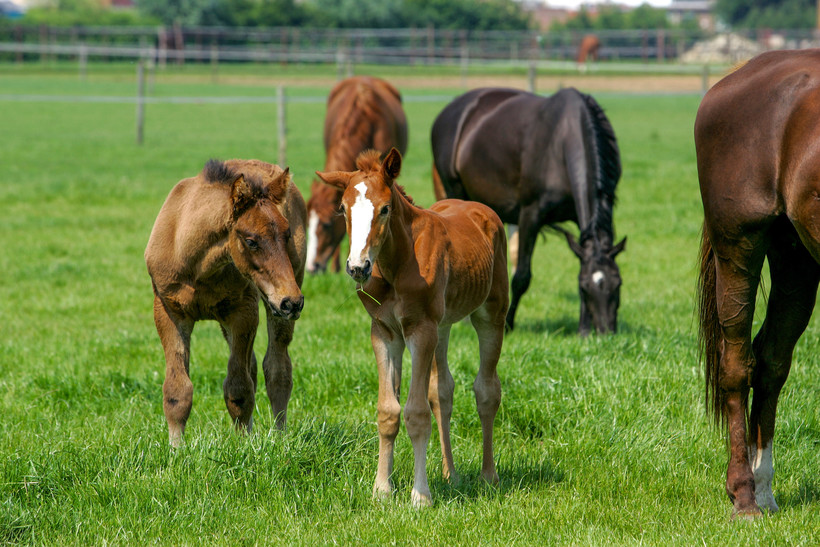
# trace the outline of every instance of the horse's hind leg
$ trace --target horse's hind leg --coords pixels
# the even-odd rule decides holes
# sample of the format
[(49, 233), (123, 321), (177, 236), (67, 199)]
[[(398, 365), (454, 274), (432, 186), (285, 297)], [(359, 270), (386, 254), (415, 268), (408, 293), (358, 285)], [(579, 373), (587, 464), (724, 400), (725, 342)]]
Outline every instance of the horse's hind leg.
[(275, 426), (279, 429), (285, 429), (287, 416), (287, 408), (293, 387), (292, 374), (292, 363), (288, 351), (288, 347), (293, 338), (294, 322), (289, 320), (274, 317), (266, 304), (268, 340), (268, 347), (263, 362), (263, 366), (266, 388), (275, 421)]
[(255, 382), (251, 375), (255, 370), (253, 363), (253, 345), (258, 324), (258, 303), (254, 300), (248, 299), (245, 304), (220, 321), (230, 349), (226, 378), (223, 384), (223, 391), (225, 403), (232, 420), (239, 431), (250, 432), (252, 428), (252, 416), (255, 400)]
[(450, 427), (453, 405), (454, 381), (449, 369), (447, 358), (447, 354), (450, 331), (450, 326), (439, 326), (438, 337), (438, 343), (435, 353), (428, 391), (428, 400), (438, 425), (439, 434), (442, 453), (442, 476), (453, 484), (459, 480), (455, 469), (450, 436)]
[(483, 478), (493, 484), (498, 483), (498, 475), (495, 468), (493, 448), (493, 436), (494, 420), (500, 405), (501, 395), (500, 381), (497, 372), (497, 367), (502, 347), (504, 331), (504, 310), (506, 306), (506, 284), (504, 284), (503, 304), (488, 302), (471, 315), (471, 322), (476, 331), (479, 342), (480, 363), (478, 373), (473, 385), (478, 413), (481, 421), (483, 442), (482, 473)]
[(753, 394), (749, 425), (748, 451), (755, 482), (755, 499), (761, 509), (773, 512), (778, 510), (771, 488), (773, 474), (772, 449), (777, 402), (782, 387), (789, 373), (794, 346), (806, 327), (812, 314), (816, 297), (820, 268), (799, 241), (789, 225), (773, 242), (768, 254), (772, 283), (765, 320), (753, 344), (754, 351), (757, 362), (752, 384)]
[(751, 332), (756, 294), (766, 247), (766, 234), (764, 230), (754, 232), (746, 228), (741, 245), (736, 240), (713, 242), (715, 252), (717, 311), (721, 331), (720, 358), (718, 374), (718, 412), (725, 418), (728, 428), (730, 457), (727, 470), (726, 491), (734, 505), (734, 515), (754, 515), (759, 514), (754, 495), (754, 479), (748, 459), (746, 425), (748, 397), (755, 361), (751, 346)]
[(163, 408), (169, 430), (169, 442), (174, 447), (178, 447), (182, 443), (184, 430), (192, 408), (193, 386), (189, 376), (190, 343), (194, 322), (171, 315), (158, 296), (154, 298), (154, 317), (156, 326), (164, 351), (166, 363), (165, 379), (163, 383)]

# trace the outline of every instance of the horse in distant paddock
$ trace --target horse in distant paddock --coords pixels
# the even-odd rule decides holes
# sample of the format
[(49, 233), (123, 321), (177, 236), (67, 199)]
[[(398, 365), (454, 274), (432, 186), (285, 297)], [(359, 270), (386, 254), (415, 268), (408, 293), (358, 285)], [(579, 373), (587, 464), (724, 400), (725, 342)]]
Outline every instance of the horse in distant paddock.
[(415, 505), (428, 505), (432, 502), (426, 472), (426, 448), (431, 432), (431, 408), (438, 424), (445, 478), (456, 479), (449, 433), (455, 385), (446, 360), (451, 324), (469, 316), (479, 340), (480, 367), (473, 386), (483, 434), (482, 477), (493, 484), (498, 481), (493, 455), (493, 422), (501, 400), (501, 388), (496, 370), (501, 350), (509, 296), (506, 257), (506, 241), (503, 225), (495, 213), (483, 204), (458, 200), (439, 201), (427, 211), (416, 206), (395, 181), (401, 169), (401, 154), (393, 148), (380, 163), (377, 151), (366, 152), (357, 158), (357, 172), (316, 172), (320, 179), (340, 189), (350, 243), (350, 253), (346, 263), (347, 273), (362, 286), (359, 297), (372, 319), (371, 340), (379, 371), (378, 422), (380, 445), (374, 495), (389, 495), (392, 491), (393, 445), (399, 429), (401, 408), (399, 398), (404, 348), (408, 347), (412, 361), (410, 386), (405, 408), (406, 427), (414, 449), (415, 477), (411, 498)]
[(165, 352), (166, 374), (163, 386), (163, 406), (168, 425), (171, 446), (179, 446), (192, 407), (193, 385), (189, 377), (190, 340), (195, 321), (210, 319), (218, 321), (230, 349), (227, 377), (223, 385), (226, 407), (238, 430), (251, 431), (257, 379), (257, 363), (253, 348), (259, 317), (259, 299), (263, 301), (267, 316), (268, 346), (263, 365), (266, 386), (277, 427), (284, 428), (292, 384), (292, 371), (288, 348), (293, 335), (294, 321), (299, 318), (304, 300), (300, 288), (304, 274), (306, 209), (304, 201), (286, 169), (256, 160), (209, 161), (199, 175), (180, 181), (169, 194), (156, 220), (144, 255), (154, 290), (154, 320)]
[[(356, 76), (341, 81), (332, 90), (328, 98), (324, 130), (324, 144), (326, 152), (325, 171), (354, 171), (356, 158), (363, 150), (374, 149), (384, 152), (395, 146), (403, 154), (407, 146), (407, 123), (399, 91), (386, 81), (374, 77)], [(333, 271), (339, 271), (339, 246), (345, 234), (344, 222), (339, 210), (341, 194), (337, 189), (314, 180), (307, 206), (309, 214), (307, 272), (314, 273), (325, 271), (330, 261)]]
[[(772, 449), (778, 397), (789, 373), (794, 348), (812, 316), (820, 274), (820, 72), (820, 49), (795, 51), (776, 51), (763, 53), (720, 81), (705, 95), (699, 108), (694, 129), (698, 171), (704, 212), (699, 283), (699, 314), (701, 355), (705, 368), (707, 406), (720, 426), (727, 430), (730, 455), (725, 488), (733, 505), (733, 516), (748, 517), (779, 510), (772, 492), (773, 465)], [(764, 322), (752, 342), (754, 308), (764, 259), (768, 259), (771, 285)], [(750, 391), (754, 393), (749, 410)]]
[[(620, 156), (614, 132), (602, 109), (592, 97), (569, 87), (547, 98), (519, 90), (499, 88), (478, 88), (457, 97), (438, 115), (432, 127), (433, 175), (436, 198), (470, 199), (490, 206), (504, 222), (518, 226), (519, 250), (512, 285), (512, 299), (506, 323), (512, 330), (518, 303), (531, 282), (531, 260), (538, 233), (546, 225), (563, 232), (571, 249), (580, 260), (579, 289), (581, 300), (579, 333), (586, 336), (594, 327), (599, 333), (616, 332), (622, 280), (615, 258), (625, 247), (625, 239), (613, 246), (612, 215), (616, 186), (621, 174)], [(578, 242), (566, 231), (553, 225), (563, 221), (575, 221), (581, 230)]]
[(587, 68), (586, 63), (589, 61), (597, 61), (599, 57), (599, 52), (601, 45), (599, 38), (592, 34), (587, 34), (582, 39), (579, 45), (577, 52), (576, 60), (579, 71), (585, 72)]

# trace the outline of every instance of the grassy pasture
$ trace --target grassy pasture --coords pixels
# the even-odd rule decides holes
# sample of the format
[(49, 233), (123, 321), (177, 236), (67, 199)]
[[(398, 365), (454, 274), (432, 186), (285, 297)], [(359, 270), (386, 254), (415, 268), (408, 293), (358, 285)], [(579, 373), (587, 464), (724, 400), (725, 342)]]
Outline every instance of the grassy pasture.
[[(469, 325), (455, 325), (451, 335), (450, 358), (456, 385), (452, 443), (462, 481), (454, 486), (439, 479), (440, 453), (434, 433), (427, 456), (434, 507), (419, 512), (409, 507), (413, 452), (404, 430), (397, 440), (394, 499), (383, 503), (370, 499), (377, 454), (375, 367), (369, 341), (369, 322), (346, 275), (326, 275), (305, 280), (306, 307), (291, 345), (295, 377), (287, 433), (276, 433), (263, 387), (258, 392), (253, 435), (234, 435), (221, 397), (227, 350), (215, 323), (199, 323), (193, 337), (191, 373), (196, 395), (183, 449), (170, 451), (161, 400), (164, 361), (151, 316), (152, 294), (142, 255), (155, 215), (173, 183), (198, 171), (209, 157), (276, 159), (276, 105), (150, 104), (147, 108), (145, 145), (136, 147), (134, 104), (0, 101), (0, 276), (0, 431), (0, 543), (73, 544), (411, 543), (416, 544), (817, 544), (820, 540), (820, 410), (818, 323), (813, 321), (797, 348), (793, 370), (782, 395), (775, 446), (775, 495), (782, 512), (751, 523), (733, 523), (723, 487), (726, 459), (723, 441), (704, 415), (693, 317), (696, 255), (701, 215), (691, 133), (699, 95), (654, 96), (596, 93), (617, 131), (624, 167), (615, 214), (616, 234), (628, 236), (627, 250), (618, 258), (624, 280), (619, 335), (578, 339), (577, 261), (559, 236), (546, 234), (535, 249), (533, 282), (518, 311), (516, 331), (507, 337), (499, 369), (504, 394), (494, 433), (500, 486), (488, 487), (480, 482), (480, 428), (471, 388), (477, 365), (477, 342)], [(400, 180), (420, 205), (431, 205), (429, 127), (454, 90), (437, 88), (420, 73), (418, 88), (404, 89), (411, 141)], [(102, 71), (81, 82), (74, 72), (0, 67), (0, 95), (134, 96), (133, 71)], [(314, 170), (323, 168), (323, 102), (290, 102), (288, 164), (305, 196)], [(157, 75), (153, 96), (257, 96), (274, 93), (275, 74), (243, 82), (244, 72), (221, 84), (191, 71)], [(318, 79), (288, 86), (289, 97), (324, 97), (329, 88)], [(257, 339), (257, 354), (264, 352), (264, 328)]]

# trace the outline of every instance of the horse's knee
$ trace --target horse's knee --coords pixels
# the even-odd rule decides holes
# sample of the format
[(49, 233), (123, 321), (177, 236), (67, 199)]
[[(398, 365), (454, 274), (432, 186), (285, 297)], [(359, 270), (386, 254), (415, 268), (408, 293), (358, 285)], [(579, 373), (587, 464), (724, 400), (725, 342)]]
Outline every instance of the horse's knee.
[(412, 405), (408, 403), (405, 408), (405, 421), (408, 434), (412, 440), (425, 439), (429, 438), (431, 430), (431, 410), (426, 400), (422, 404)]
[(223, 384), (224, 399), (231, 418), (244, 424), (249, 423), (254, 405), (255, 401), (255, 394), (252, 387), (253, 385), (249, 377), (244, 377), (238, 375), (233, 377), (229, 376)]
[(473, 387), (476, 400), (476, 404), (480, 415), (486, 412), (494, 415), (497, 411), (500, 405), (501, 397), (501, 390), (500, 381), (497, 375), (493, 375), (491, 378), (485, 379), (480, 376), (476, 378)]
[(401, 409), (399, 404), (396, 400), (384, 403), (379, 403), (377, 410), (378, 416), (378, 428), (380, 435), (390, 438), (395, 438), (399, 432)]

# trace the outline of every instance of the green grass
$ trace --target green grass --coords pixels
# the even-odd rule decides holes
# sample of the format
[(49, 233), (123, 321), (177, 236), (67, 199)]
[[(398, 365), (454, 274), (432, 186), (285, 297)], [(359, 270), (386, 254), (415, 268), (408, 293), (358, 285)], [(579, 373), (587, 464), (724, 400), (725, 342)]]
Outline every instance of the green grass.
[[(624, 167), (615, 214), (616, 233), (628, 236), (627, 250), (618, 258), (624, 280), (619, 335), (578, 339), (577, 261), (559, 236), (547, 235), (536, 246), (533, 282), (519, 309), (516, 331), (506, 338), (499, 370), (504, 394), (494, 433), (500, 485), (494, 489), (480, 482), (480, 429), (471, 388), (477, 365), (477, 343), (468, 325), (454, 325), (449, 355), (456, 383), (452, 442), (462, 482), (452, 486), (439, 479), (440, 451), (431, 441), (427, 462), (435, 506), (422, 512), (411, 509), (412, 450), (403, 429), (397, 442), (394, 498), (381, 504), (370, 499), (377, 458), (376, 405), (377, 378), (369, 338), (369, 322), (349, 278), (338, 274), (305, 280), (306, 307), (293, 341), (294, 383), (287, 433), (273, 432), (271, 412), (260, 384), (252, 436), (233, 434), (221, 395), (227, 352), (216, 324), (200, 323), (194, 331), (191, 372), (196, 394), (184, 449), (170, 451), (161, 400), (164, 362), (152, 319), (152, 294), (142, 255), (154, 218), (171, 186), (198, 171), (209, 157), (276, 159), (275, 105), (148, 105), (144, 146), (135, 146), (134, 104), (0, 102), (2, 171), (0, 189), (0, 414), (0, 543), (97, 544), (411, 543), (416, 544), (816, 544), (820, 539), (820, 393), (817, 382), (820, 333), (814, 320), (797, 348), (793, 370), (782, 395), (775, 446), (775, 494), (782, 512), (752, 523), (732, 522), (723, 486), (726, 462), (723, 440), (704, 416), (693, 319), (696, 254), (701, 215), (691, 131), (699, 96), (640, 96), (597, 94), (619, 136)], [(0, 94), (133, 95), (133, 74), (97, 74), (80, 83), (75, 74), (14, 69), (0, 80)], [(302, 191), (307, 195), (313, 171), (324, 167), (321, 134), (323, 103), (290, 103), (288, 162)], [(420, 205), (431, 205), (429, 127), (446, 100), (406, 103), (411, 140), (401, 180)], [(252, 96), (275, 91), (255, 83), (213, 84), (196, 77), (158, 75), (153, 95)], [(288, 88), (289, 95), (322, 96), (329, 89), (309, 83)], [(453, 90), (420, 89), (409, 94), (446, 95)], [(265, 347), (264, 331), (260, 331), (257, 354)]]

